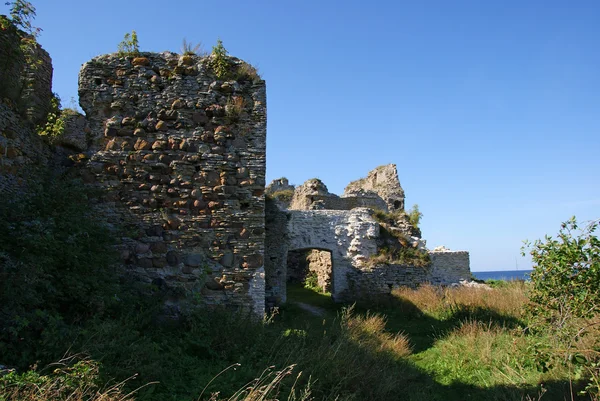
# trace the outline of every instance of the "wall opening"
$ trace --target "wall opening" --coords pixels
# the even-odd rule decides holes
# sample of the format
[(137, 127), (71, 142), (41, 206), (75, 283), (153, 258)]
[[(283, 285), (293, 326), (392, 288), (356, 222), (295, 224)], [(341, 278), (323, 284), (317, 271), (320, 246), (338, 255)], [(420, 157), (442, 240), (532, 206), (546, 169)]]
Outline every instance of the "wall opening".
[(302, 286), (323, 293), (331, 293), (333, 288), (333, 267), (331, 251), (322, 249), (313, 249), (303, 249), (288, 251), (287, 262), (287, 282)]

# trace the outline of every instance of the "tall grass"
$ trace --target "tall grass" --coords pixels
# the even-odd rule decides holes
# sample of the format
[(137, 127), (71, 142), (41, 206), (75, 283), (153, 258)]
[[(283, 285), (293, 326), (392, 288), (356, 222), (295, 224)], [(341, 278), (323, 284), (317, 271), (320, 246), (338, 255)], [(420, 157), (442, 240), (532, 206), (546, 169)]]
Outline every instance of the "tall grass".
[(420, 312), (441, 319), (452, 317), (459, 313), (467, 315), (484, 311), (490, 313), (518, 318), (523, 317), (523, 306), (527, 300), (526, 289), (527, 283), (515, 282), (512, 285), (491, 289), (464, 287), (440, 287), (429, 285), (423, 285), (416, 289), (404, 287), (392, 290), (392, 295), (400, 300), (406, 301), (417, 307)]

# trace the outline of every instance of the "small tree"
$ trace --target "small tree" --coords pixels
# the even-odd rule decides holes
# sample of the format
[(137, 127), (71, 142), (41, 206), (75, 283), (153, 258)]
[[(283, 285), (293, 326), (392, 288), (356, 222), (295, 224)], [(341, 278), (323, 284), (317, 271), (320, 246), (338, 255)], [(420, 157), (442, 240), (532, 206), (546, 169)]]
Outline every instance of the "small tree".
[(411, 209), (407, 214), (408, 217), (411, 224), (417, 229), (423, 216), (423, 214), (419, 210), (418, 204), (414, 204)]
[(546, 354), (542, 353), (542, 366), (549, 360), (548, 353), (563, 356), (562, 361), (573, 361), (582, 371), (586, 372), (590, 380), (587, 391), (597, 397), (600, 395), (600, 338), (593, 339), (592, 344), (581, 349), (582, 338), (591, 332), (597, 331), (596, 327), (600, 322), (600, 241), (594, 234), (600, 221), (593, 221), (580, 230), (575, 217), (562, 224), (557, 238), (546, 236), (544, 241), (538, 240), (532, 243), (526, 242), (522, 250), (523, 256), (528, 248), (534, 264), (534, 269), (531, 275), (530, 302), (529, 309), (532, 315), (532, 329), (547, 332), (554, 343)]
[(4, 30), (8, 29), (11, 24), (26, 33), (26, 35), (21, 35), (20, 42), (20, 48), (25, 58), (25, 62), (34, 70), (41, 64), (41, 60), (36, 58), (37, 39), (42, 29), (34, 26), (32, 23), (36, 15), (36, 9), (30, 2), (22, 0), (17, 0), (12, 2), (4, 3), (11, 6), (10, 13), (10, 19), (0, 18), (0, 29)]
[(227, 57), (228, 53), (223, 44), (222, 40), (218, 39), (216, 45), (212, 48), (210, 64), (216, 76), (220, 79), (226, 78), (229, 74), (230, 65)]
[(118, 48), (118, 55), (121, 57), (131, 56), (135, 56), (139, 55), (139, 45), (137, 33), (134, 29), (131, 33), (125, 33), (123, 41), (119, 43)]
[[(11, 2), (4, 3), (11, 6), (10, 13), (10, 21), (18, 28), (23, 30), (35, 40), (39, 35), (42, 29), (38, 27), (34, 27), (32, 23), (36, 15), (36, 9), (30, 2), (22, 0), (18, 0)], [(6, 29), (5, 25), (6, 21), (2, 21), (2, 29)]]
[(557, 329), (561, 329), (572, 318), (590, 318), (600, 311), (600, 241), (594, 234), (600, 221), (595, 221), (580, 230), (574, 216), (569, 221), (562, 223), (557, 239), (546, 235), (545, 241), (537, 240), (532, 243), (526, 242), (522, 250), (523, 256), (529, 247), (534, 265), (534, 270), (531, 275), (532, 286), (530, 297), (533, 312), (538, 316), (542, 316)]

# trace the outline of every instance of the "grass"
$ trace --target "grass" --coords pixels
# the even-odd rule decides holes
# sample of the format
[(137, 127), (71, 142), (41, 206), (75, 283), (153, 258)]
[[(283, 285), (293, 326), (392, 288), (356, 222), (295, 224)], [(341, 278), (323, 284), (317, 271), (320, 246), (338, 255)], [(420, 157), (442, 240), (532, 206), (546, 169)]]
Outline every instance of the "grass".
[[(17, 367), (19, 372), (0, 377), (0, 400), (157, 400), (166, 401), (205, 400), (405, 400), (520, 400), (533, 399), (552, 400), (575, 399), (586, 383), (586, 374), (559, 352), (551, 334), (529, 330), (529, 317), (524, 311), (529, 283), (514, 282), (488, 290), (477, 288), (440, 288), (426, 285), (416, 289), (397, 289), (390, 295), (354, 305), (335, 304), (330, 297), (299, 286), (287, 288), (289, 302), (265, 323), (229, 310), (208, 310), (198, 307), (183, 314), (179, 321), (165, 320), (162, 311), (163, 300), (159, 290), (148, 287), (137, 288), (119, 282), (111, 267), (111, 234), (89, 211), (89, 201), (97, 198), (78, 183), (47, 178), (32, 196), (5, 201), (0, 208), (0, 301), (0, 319), (5, 323), (0, 329), (1, 363)], [(597, 324), (572, 347), (583, 357), (599, 351)], [(67, 351), (86, 356), (83, 361), (37, 369), (61, 358)], [(300, 301), (320, 308), (325, 312), (319, 317), (295, 305)]]
[[(111, 401), (136, 390), (132, 397), (138, 400), (367, 400), (479, 400), (524, 400), (531, 399), (556, 400), (571, 399), (571, 386), (575, 400), (581, 386), (568, 364), (556, 364), (546, 371), (540, 370), (535, 358), (536, 345), (549, 340), (525, 330), (527, 321), (522, 311), (527, 284), (516, 282), (496, 289), (422, 287), (416, 290), (398, 289), (389, 297), (354, 306), (334, 304), (330, 297), (298, 286), (288, 287), (288, 303), (265, 324), (225, 311), (196, 311), (179, 322), (157, 325), (152, 309), (142, 305), (119, 317), (91, 322), (71, 346), (74, 350), (85, 349), (93, 360), (100, 360), (97, 389), (110, 389), (105, 383), (119, 383), (137, 373), (137, 379), (126, 381)], [(324, 309), (324, 316), (315, 316), (294, 306), (294, 302), (304, 302)], [(17, 399), (43, 400), (60, 398), (10, 398), (8, 390), (0, 386), (0, 400)], [(148, 382), (161, 382), (139, 388)]]

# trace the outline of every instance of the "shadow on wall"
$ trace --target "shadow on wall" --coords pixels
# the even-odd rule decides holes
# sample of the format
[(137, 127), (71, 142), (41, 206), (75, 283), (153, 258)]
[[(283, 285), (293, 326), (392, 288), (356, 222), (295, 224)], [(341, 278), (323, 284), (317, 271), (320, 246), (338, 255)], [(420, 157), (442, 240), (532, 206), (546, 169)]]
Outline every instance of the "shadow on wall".
[(332, 292), (333, 288), (333, 263), (330, 250), (310, 248), (312, 249), (300, 249), (288, 251), (287, 260), (287, 282), (297, 283), (321, 292), (328, 293)]

